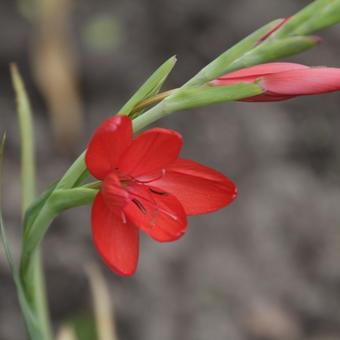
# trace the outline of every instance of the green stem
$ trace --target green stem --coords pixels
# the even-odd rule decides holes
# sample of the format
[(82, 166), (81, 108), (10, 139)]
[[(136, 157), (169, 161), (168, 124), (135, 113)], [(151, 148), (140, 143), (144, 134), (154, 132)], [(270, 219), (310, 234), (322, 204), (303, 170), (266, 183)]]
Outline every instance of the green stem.
[(133, 120), (133, 125), (134, 131), (138, 131), (144, 128), (158, 120), (170, 114), (175, 112), (192, 108), (201, 107), (219, 103), (239, 100), (255, 96), (263, 93), (263, 89), (257, 84), (234, 84), (236, 85), (214, 87), (212, 86), (205, 86), (189, 88), (183, 87), (177, 90), (171, 95), (155, 106)]
[(33, 257), (32, 261), (33, 279), (34, 285), (33, 289), (34, 293), (34, 304), (37, 315), (37, 318), (41, 327), (42, 334), (44, 335), (44, 339), (48, 340), (53, 338), (52, 334), (50, 318), (47, 300), (46, 288), (45, 281), (45, 277), (43, 269), (42, 250), (38, 247)]

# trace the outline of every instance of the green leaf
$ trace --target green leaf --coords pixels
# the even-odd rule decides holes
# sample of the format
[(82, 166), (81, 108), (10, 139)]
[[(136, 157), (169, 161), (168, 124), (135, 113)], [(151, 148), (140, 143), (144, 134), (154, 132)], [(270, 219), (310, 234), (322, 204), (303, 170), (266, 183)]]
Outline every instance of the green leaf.
[(50, 196), (53, 191), (56, 187), (57, 183), (55, 183), (49, 187), (46, 191), (42, 193), (26, 211), (24, 219), (25, 232), (28, 233), (31, 227), (38, 215), (47, 200)]
[(258, 95), (263, 93), (263, 89), (257, 84), (235, 84), (237, 85), (215, 87), (206, 85), (205, 86), (197, 87), (182, 88), (178, 90), (172, 95), (142, 115), (133, 120), (133, 125), (134, 131), (138, 131), (149, 125), (159, 119), (174, 112), (191, 108), (200, 107), (224, 102), (237, 100)]
[(295, 29), (294, 33), (300, 35), (309, 34), (327, 28), (336, 24), (340, 23), (340, 1), (334, 1), (315, 13), (310, 19), (304, 22), (296, 29)]
[(131, 98), (119, 111), (119, 114), (129, 115), (135, 106), (143, 100), (148, 98), (152, 96), (158, 92), (172, 70), (176, 62), (176, 58), (177, 57), (173, 56), (161, 65), (146, 81)]
[(80, 186), (83, 182), (85, 180), (90, 176), (90, 174), (87, 168), (85, 168), (81, 174), (79, 176), (77, 180), (74, 184), (74, 187)]
[(235, 85), (223, 86), (206, 86), (183, 89), (173, 96), (169, 102), (164, 102), (164, 103), (170, 112), (186, 109), (195, 108), (215, 104), (242, 99), (262, 94), (263, 90), (258, 84), (235, 84)]
[(49, 200), (49, 204), (59, 213), (67, 209), (73, 208), (92, 203), (94, 199), (98, 192), (98, 190), (84, 187), (79, 187), (71, 189), (63, 189), (55, 190), (52, 194)]
[[(1, 206), (2, 196), (2, 192), (1, 188), (0, 189), (0, 236), (4, 249), (7, 260), (12, 276), (14, 282), (16, 287), (18, 299), (20, 304), (24, 319), (27, 331), (31, 339), (38, 340), (45, 340), (37, 326), (37, 322), (35, 317), (29, 304), (24, 293), (24, 290), (20, 281), (19, 276), (18, 270), (13, 259), (11, 251), (11, 247), (9, 242), (4, 224)], [(1, 187), (2, 175), (3, 162), (4, 148), (6, 138), (4, 134), (0, 146), (0, 187)]]
[(227, 70), (227, 73), (230, 72), (255, 65), (277, 60), (283, 58), (291, 56), (300, 53), (309, 49), (313, 47), (318, 44), (320, 40), (313, 36), (295, 36), (291, 37), (282, 39), (272, 40), (262, 44), (247, 53), (230, 65)]
[(9, 242), (7, 236), (3, 220), (2, 213), (0, 209), (0, 233), (2, 244), (3, 244), (8, 263), (11, 271), (12, 277), (16, 287), (18, 299), (19, 301), (25, 322), (26, 328), (31, 340), (45, 340), (44, 336), (41, 333), (37, 325), (37, 321), (27, 300), (21, 282), (19, 278), (19, 274), (14, 262), (10, 249), (11, 247)]
[[(23, 80), (15, 64), (11, 64), (10, 67), (13, 85), (16, 94), (17, 102), (17, 110), (20, 130), (21, 144), (21, 176), (22, 198), (22, 206), (23, 216), (25, 216), (26, 209), (31, 205), (34, 200), (35, 194), (35, 169), (34, 140), (32, 116), (31, 108), (29, 100)], [(41, 259), (40, 250), (36, 249), (34, 256), (30, 259), (30, 267), (29, 280), (21, 282), (25, 295), (26, 300), (30, 305), (36, 317), (40, 329), (44, 336), (44, 340), (52, 339), (52, 335), (46, 298), (45, 284)], [(25, 248), (25, 235), (30, 233), (24, 226), (24, 233), (23, 248)]]
[(17, 104), (17, 110), (19, 122), (21, 142), (21, 165), (22, 171), (21, 170), (22, 179), (21, 177), (22, 193), (22, 209), (24, 213), (34, 199), (35, 193), (35, 170), (34, 147), (33, 127), (31, 107), (24, 84), (17, 67), (15, 64), (11, 64), (10, 67), (13, 85), (16, 94)]
[(205, 67), (185, 84), (184, 87), (195, 86), (199, 86), (204, 84), (226, 73), (229, 65), (237, 59), (256, 46), (260, 38), (272, 30), (279, 24), (282, 19), (277, 19), (265, 25), (257, 30), (223, 53)]
[[(317, 25), (313, 28), (313, 26), (302, 28), (307, 23), (311, 20), (315, 22), (315, 20), (320, 22), (320, 29), (332, 25), (337, 22), (337, 18), (335, 21), (329, 20), (329, 16), (330, 12), (339, 10), (339, 0), (316, 0), (309, 5), (305, 7), (290, 18), (284, 26), (282, 27), (271, 36), (270, 39), (274, 39), (287, 37), (293, 34), (309, 34), (318, 30)], [(338, 13), (333, 13), (335, 17), (338, 17)]]

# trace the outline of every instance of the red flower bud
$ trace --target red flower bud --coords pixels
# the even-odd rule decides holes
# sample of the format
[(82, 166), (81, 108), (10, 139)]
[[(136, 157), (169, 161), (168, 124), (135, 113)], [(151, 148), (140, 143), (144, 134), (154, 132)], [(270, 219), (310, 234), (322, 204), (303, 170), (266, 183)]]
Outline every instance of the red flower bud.
[(322, 67), (309, 67), (304, 65), (292, 63), (267, 63), (232, 72), (216, 79), (209, 84), (216, 86), (223, 86), (241, 83), (257, 83), (266, 91), (261, 95), (243, 99), (243, 101), (252, 101), (256, 102), (267, 101), (277, 101), (286, 100), (298, 96), (319, 94), (332, 92), (340, 90), (340, 68)]

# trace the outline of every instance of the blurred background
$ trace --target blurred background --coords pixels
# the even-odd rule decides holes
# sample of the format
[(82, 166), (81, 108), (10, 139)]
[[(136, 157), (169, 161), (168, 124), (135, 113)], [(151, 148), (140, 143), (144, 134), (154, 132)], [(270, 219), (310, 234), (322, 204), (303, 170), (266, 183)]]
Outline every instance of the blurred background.
[[(56, 330), (66, 321), (83, 328), (80, 340), (95, 340), (91, 310), (92, 302), (89, 283), (83, 266), (93, 260), (103, 272), (115, 310), (118, 338), (122, 340), (225, 340), (340, 340), (340, 114), (340, 93), (270, 104), (233, 103), (177, 113), (161, 121), (156, 125), (176, 129), (183, 134), (185, 141), (183, 156), (218, 169), (237, 182), (239, 189), (238, 200), (219, 213), (191, 218), (189, 232), (183, 239), (172, 244), (158, 244), (143, 236), (138, 272), (133, 278), (125, 279), (112, 274), (101, 262), (91, 242), (88, 206), (63, 214), (53, 224), (44, 243), (47, 283), (53, 321)], [(33, 106), (40, 191), (61, 176), (74, 159), (84, 148), (91, 134), (104, 118), (116, 111), (138, 87), (165, 59), (176, 53), (179, 62), (166, 85), (168, 89), (179, 86), (217, 55), (246, 35), (272, 19), (291, 15), (310, 2), (291, 0), (171, 0), (0, 0), (0, 131), (7, 131), (6, 161), (4, 179), (4, 212), (9, 235), (18, 257), (20, 242), (20, 145), (14, 96), (9, 75), (9, 62), (17, 62), (24, 77)], [(1, 248), (0, 255), (0, 340), (24, 340), (24, 329), (12, 280)], [(340, 26), (320, 33), (324, 40), (321, 46), (291, 60), (312, 65), (340, 66)]]

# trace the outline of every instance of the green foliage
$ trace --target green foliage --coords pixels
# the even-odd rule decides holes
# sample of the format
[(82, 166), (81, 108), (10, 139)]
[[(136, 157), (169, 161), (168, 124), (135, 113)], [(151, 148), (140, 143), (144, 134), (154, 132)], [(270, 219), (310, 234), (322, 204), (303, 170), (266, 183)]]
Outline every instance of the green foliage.
[(160, 89), (172, 70), (175, 65), (176, 61), (176, 57), (174, 56), (170, 58), (159, 67), (145, 82), (137, 91), (131, 98), (119, 111), (119, 113), (125, 115), (129, 115), (135, 106), (143, 100), (148, 98), (156, 94)]
[(205, 67), (185, 84), (184, 87), (195, 86), (199, 86), (204, 84), (226, 73), (230, 64), (257, 46), (259, 39), (267, 33), (271, 31), (279, 24), (282, 19), (277, 19), (265, 25), (254, 32), (229, 49), (224, 52)]
[(250, 97), (262, 94), (263, 90), (258, 84), (236, 84), (234, 85), (213, 87), (207, 85), (199, 87), (187, 88), (180, 91), (172, 97), (169, 101), (165, 100), (164, 102), (169, 111), (169, 112), (182, 110), (183, 109), (193, 108), (205, 106), (231, 101), (235, 101), (246, 97)]
[[(11, 63), (11, 73), (13, 85), (15, 91), (17, 102), (17, 111), (20, 130), (21, 148), (21, 176), (22, 198), (22, 211), (24, 217), (26, 211), (35, 199), (35, 166), (34, 143), (34, 136), (31, 107), (24, 83), (16, 65)], [(34, 316), (36, 324), (44, 339), (48, 340), (52, 338), (47, 305), (46, 301), (45, 286), (41, 257), (39, 248), (35, 248), (27, 264), (27, 280), (20, 280), (20, 286), (16, 287), (21, 289), (21, 293)], [(28, 232), (24, 229), (23, 249), (28, 246), (25, 243), (25, 236)]]
[(17, 111), (20, 131), (21, 143), (21, 173), (22, 195), (22, 209), (24, 213), (34, 199), (35, 193), (35, 168), (34, 145), (33, 125), (31, 108), (24, 84), (17, 67), (15, 64), (11, 64), (11, 73), (13, 85), (16, 94), (17, 106)]
[[(7, 236), (6, 230), (4, 224), (1, 206), (0, 207), (0, 238), (4, 248), (5, 253), (12, 277), (16, 287), (18, 297), (22, 312), (24, 318), (27, 331), (31, 339), (44, 340), (44, 338), (38, 327), (37, 321), (30, 306), (24, 293), (24, 290), (19, 277), (19, 273), (12, 256), (11, 250), (11, 246)], [(4, 133), (2, 140), (0, 144), (0, 206), (2, 199), (2, 192), (1, 188), (2, 174), (4, 154), (4, 149), (6, 137)]]
[(328, 5), (324, 6), (317, 11), (307, 20), (301, 25), (295, 29), (294, 33), (300, 35), (305, 34), (309, 34), (326, 28), (334, 25), (340, 22), (340, 0), (333, 1), (328, 1)]
[(300, 53), (313, 47), (319, 43), (319, 39), (315, 37), (311, 36), (295, 36), (281, 39), (275, 39), (259, 45), (238, 59), (227, 68), (227, 73), (232, 71), (267, 62), (280, 59), (294, 55)]
[(272, 35), (271, 39), (277, 39), (285, 37), (292, 35), (304, 35), (313, 33), (320, 30), (331, 26), (340, 23), (340, 0), (316, 0), (301, 10), (289, 19), (289, 21), (279, 30)]
[(98, 338), (96, 332), (96, 326), (94, 316), (92, 312), (90, 311), (84, 311), (78, 314), (69, 321), (75, 330), (78, 339), (85, 340), (97, 340)]

